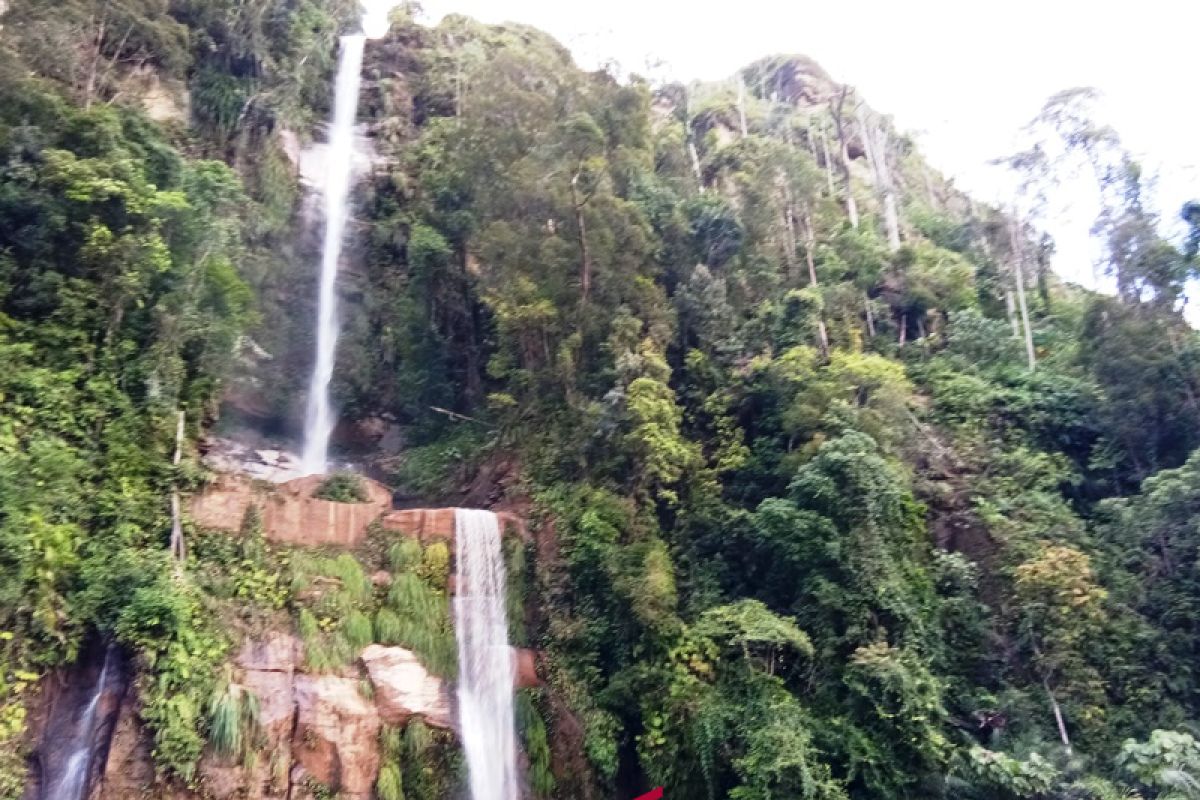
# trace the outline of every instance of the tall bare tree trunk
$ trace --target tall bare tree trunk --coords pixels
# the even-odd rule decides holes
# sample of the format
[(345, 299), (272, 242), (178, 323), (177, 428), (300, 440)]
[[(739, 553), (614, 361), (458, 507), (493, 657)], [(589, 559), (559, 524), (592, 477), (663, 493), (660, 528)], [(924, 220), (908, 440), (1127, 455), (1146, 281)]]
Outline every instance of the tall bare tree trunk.
[(901, 243), (899, 217), (895, 194), (889, 187), (884, 193), (884, 210), (885, 222), (890, 250), (894, 252), (900, 249)]
[(836, 106), (831, 99), (830, 103), (838, 138), (846, 197), (846, 203), (847, 213), (853, 228), (857, 229), (859, 225), (859, 216), (856, 202), (853, 195), (847, 137), (846, 125), (842, 115), (844, 106), (849, 90), (849, 86), (843, 86)]
[(873, 338), (876, 336), (876, 330), (873, 312), (869, 295), (864, 289), (863, 296), (865, 315), (869, 336)]
[(1062, 744), (1068, 755), (1072, 754), (1072, 747), (1061, 709), (1052, 690), (1047, 679), (1043, 679), (1043, 684), (1051, 704), (1053, 713)]
[(790, 191), (787, 191), (784, 211), (785, 223), (785, 259), (787, 264), (789, 281), (794, 285), (799, 285), (799, 278), (796, 260), (797, 239), (795, 229), (795, 218)]
[(695, 143), (691, 114), (690, 93), (685, 90), (685, 136), (688, 154), (697, 183), (699, 193), (703, 194), (705, 190), (700, 161)]
[(899, 218), (889, 169), (887, 163), (887, 144), (885, 140), (886, 133), (879, 127), (872, 124), (868, 119), (863, 104), (859, 103), (856, 107), (855, 111), (865, 149), (874, 174), (876, 190), (884, 213), (885, 225), (890, 250), (895, 253), (900, 247)]
[[(171, 498), (172, 527), (170, 543), (170, 551), (178, 567), (186, 559), (186, 551), (181, 516), (181, 501), (178, 485), (179, 477), (175, 475)], [(182, 449), (185, 427), (185, 411), (179, 410), (177, 418), (175, 445), (172, 463), (177, 473), (182, 457)]]
[(818, 127), (823, 154), (824, 164), (824, 169), (826, 177), (828, 190), (831, 197), (835, 195), (835, 188), (832, 170), (832, 163), (828, 141), (823, 121)]
[(572, 199), (576, 219), (581, 257), (581, 306), (586, 307), (589, 301), (592, 276), (592, 265), (588, 242), (585, 216), (583, 212), (587, 199), (580, 200), (578, 189), (579, 172), (572, 177), (571, 184)]
[(1033, 371), (1036, 367), (1036, 359), (1025, 292), (1023, 266), (1022, 268), (1023, 253), (1018, 232), (1018, 223), (1014, 213), (1014, 217), (1010, 222), (1009, 226), (1013, 268), (1016, 287), (1018, 305), (1024, 329), (1024, 335), (1029, 369)]
[(102, 16), (98, 22), (95, 35), (89, 68), (84, 90), (84, 103), (85, 109), (90, 109), (93, 103), (99, 71), (99, 64), (102, 57), (102, 49), (106, 34), (106, 16)]
[[(811, 213), (806, 210), (804, 220), (806, 243), (806, 259), (810, 282), (810, 286), (819, 290), (819, 286), (815, 269), (814, 251), (815, 247), (815, 231)], [(819, 342), (823, 355), (828, 356), (829, 352), (829, 341), (827, 329), (824, 320), (824, 308), (819, 311), (817, 323)]]
[(745, 99), (746, 90), (744, 78), (739, 72), (738, 79), (738, 107), (741, 136), (744, 138), (748, 136), (748, 127), (745, 106)]
[(929, 167), (923, 164), (922, 171), (923, 177), (930, 207), (934, 210), (940, 210), (940, 203), (937, 198), (934, 188)]

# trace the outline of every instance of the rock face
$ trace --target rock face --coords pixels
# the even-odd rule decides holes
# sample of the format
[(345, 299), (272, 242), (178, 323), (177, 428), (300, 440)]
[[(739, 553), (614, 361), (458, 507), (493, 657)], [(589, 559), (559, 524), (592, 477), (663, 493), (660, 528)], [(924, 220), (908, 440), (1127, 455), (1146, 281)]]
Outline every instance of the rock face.
[(403, 534), (416, 539), (424, 544), (437, 540), (453, 542), (455, 532), (455, 508), (439, 508), (437, 509), (413, 509), (393, 511), (383, 517), (381, 523), (385, 529)]
[(414, 715), (422, 717), (428, 725), (449, 729), (454, 726), (449, 691), (444, 681), (428, 672), (413, 653), (403, 648), (371, 645), (364, 650), (361, 657), (375, 690), (375, 699), (382, 720), (389, 725), (403, 725)]
[(380, 765), (378, 738), (380, 727), (380, 715), (375, 705), (364, 698), (357, 679), (326, 675), (316, 676), (300, 674), (295, 677), (294, 688), (297, 711), (295, 729), (291, 744), (295, 762), (305, 774), (321, 784), (339, 789), (341, 797), (368, 800)]
[[(455, 508), (433, 508), (431, 509), (408, 509), (392, 511), (379, 520), (384, 528), (416, 539), (424, 544), (440, 540), (453, 545), (455, 534)], [(527, 539), (527, 532), (523, 520), (514, 514), (498, 511), (496, 513), (500, 523), (502, 535), (516, 535)]]
[(515, 665), (514, 675), (515, 679), (515, 688), (533, 688), (543, 685), (536, 670), (536, 654), (533, 650), (522, 648), (513, 648), (513, 654)]
[[(200, 795), (181, 790), (169, 795), (172, 800), (193, 800), (201, 795), (208, 800), (310, 800), (319, 795), (318, 785), (334, 790), (345, 800), (370, 800), (381, 761), (378, 740), (382, 724), (401, 726), (418, 716), (431, 726), (452, 731), (455, 724), (451, 686), (428, 672), (412, 652), (399, 647), (367, 646), (357, 664), (336, 675), (305, 673), (303, 665), (303, 644), (293, 635), (275, 632), (244, 644), (234, 660), (236, 684), (257, 697), (263, 738), (261, 756), (247, 765), (219, 758), (206, 750), (199, 764)], [(154, 785), (151, 736), (138, 719), (136, 692), (131, 691), (122, 703), (107, 763), (92, 800), (118, 800), (146, 796)], [(533, 668), (533, 652), (516, 650), (513, 658)]]
[(381, 484), (366, 478), (362, 479), (368, 498), (365, 503), (339, 503), (312, 497), (323, 480), (323, 476), (315, 475), (298, 478), (276, 486), (263, 485), (238, 475), (221, 474), (215, 483), (192, 500), (190, 510), (193, 521), (203, 527), (232, 531), (239, 530), (247, 510), (254, 504), (261, 510), (264, 534), (268, 540), (307, 546), (331, 545), (353, 547), (361, 543), (370, 524), (391, 508), (391, 492)]

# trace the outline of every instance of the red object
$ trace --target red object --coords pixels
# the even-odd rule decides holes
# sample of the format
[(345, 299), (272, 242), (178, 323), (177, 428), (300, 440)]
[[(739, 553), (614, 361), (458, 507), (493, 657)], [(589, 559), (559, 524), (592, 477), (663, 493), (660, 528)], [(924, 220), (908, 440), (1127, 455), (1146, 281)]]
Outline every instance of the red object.
[(664, 791), (662, 787), (657, 787), (650, 792), (638, 797), (634, 800), (662, 800)]

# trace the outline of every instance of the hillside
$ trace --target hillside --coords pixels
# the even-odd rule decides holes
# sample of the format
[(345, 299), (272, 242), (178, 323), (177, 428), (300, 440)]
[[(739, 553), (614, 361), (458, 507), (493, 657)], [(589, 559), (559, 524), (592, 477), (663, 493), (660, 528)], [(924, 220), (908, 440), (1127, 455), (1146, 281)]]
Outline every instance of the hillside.
[[(455, 678), (450, 505), (503, 511), (512, 637), (528, 662), (517, 700), (523, 793), (530, 798), (631, 798), (660, 785), (668, 798), (907, 800), (911, 798), (1182, 798), (1200, 796), (1197, 549), (1200, 544), (1200, 340), (1180, 314), (1200, 236), (1181, 246), (1163, 240), (1140, 201), (1142, 174), (1111, 132), (1088, 126), (1081, 93), (1052, 98), (1043, 120), (1105, 164), (1103, 236), (1118, 297), (1062, 284), (1048, 268), (1053, 243), (1032, 224), (971, 200), (935, 171), (890, 119), (803, 55), (765, 56), (722, 83), (661, 85), (578, 69), (562, 44), (525, 25), (488, 26), (458, 15), (426, 28), (402, 7), (385, 39), (368, 42), (359, 111), (366, 146), (339, 285), (335, 455), (376, 481), (344, 476), (276, 486), (213, 470), (214, 454), (231, 441), (269, 452), (296, 447), (311, 356), (320, 224), (304, 165), (320, 154), (338, 39), (358, 13), (338, 0), (134, 0), (121, 4), (12, 0), (0, 20), (0, 700), (0, 797), (39, 797), (49, 738), (76, 677), (101, 683), (113, 652), (126, 682), (110, 710), (116, 732), (94, 774), (99, 797), (452, 798), (464, 793), (463, 758), (443, 694)], [(415, 712), (386, 691), (386, 673), (409, 675), (430, 705)], [(1029, 176), (1049, 173), (1037, 152), (1013, 160)], [(273, 692), (317, 699), (281, 709)], [(330, 724), (325, 708), (358, 709)]]

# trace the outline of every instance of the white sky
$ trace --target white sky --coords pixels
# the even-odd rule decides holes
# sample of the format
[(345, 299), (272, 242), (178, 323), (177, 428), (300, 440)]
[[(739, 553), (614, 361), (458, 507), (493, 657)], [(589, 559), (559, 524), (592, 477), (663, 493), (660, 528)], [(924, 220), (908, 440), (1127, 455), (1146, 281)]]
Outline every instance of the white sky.
[[(679, 0), (423, 0), (426, 15), (433, 21), (450, 12), (464, 13), (487, 22), (515, 21), (536, 25), (569, 46), (582, 66), (593, 67), (612, 59), (624, 70), (685, 81), (722, 79), (752, 60), (773, 53), (802, 53), (817, 59), (836, 80), (854, 85), (875, 109), (893, 116), (899, 128), (915, 133), (928, 160), (980, 200), (996, 202), (1007, 198), (1007, 179), (989, 160), (1015, 150), (1017, 131), (1036, 114), (1047, 97), (1062, 89), (1089, 84), (1104, 92), (1107, 120), (1158, 177), (1158, 205), (1165, 218), (1174, 219), (1183, 200), (1200, 195), (1200, 152), (1196, 147), (1198, 114), (1195, 96), (1200, 5), (1188, 0), (1008, 0), (984, 3), (979, 0), (814, 0), (714, 2)], [(1095, 251), (1087, 236), (1094, 214), (1083, 187), (1071, 192), (1073, 210), (1058, 209), (1049, 225), (1060, 250), (1055, 266), (1065, 278), (1094, 286)]]

